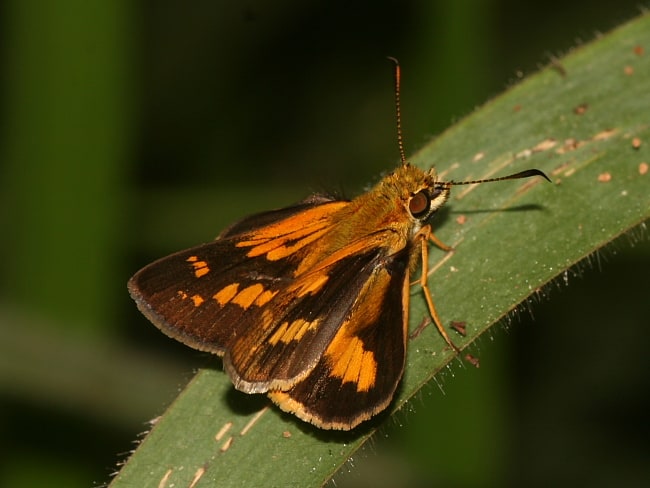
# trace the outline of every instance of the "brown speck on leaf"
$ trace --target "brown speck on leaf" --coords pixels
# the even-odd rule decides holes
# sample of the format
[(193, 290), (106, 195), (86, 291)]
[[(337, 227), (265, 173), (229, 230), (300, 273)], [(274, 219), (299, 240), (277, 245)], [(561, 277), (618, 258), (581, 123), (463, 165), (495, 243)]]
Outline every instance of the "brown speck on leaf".
[(465, 224), (467, 222), (467, 218), (466, 215), (462, 214), (463, 215), (460, 215), (455, 219), (458, 224), (461, 225)]
[(521, 111), (522, 107), (520, 104), (518, 104), (513, 107), (513, 112), (517, 112)]
[(624, 74), (628, 76), (630, 76), (634, 74), (634, 67), (630, 65), (626, 65), (624, 68)]
[(217, 433), (215, 436), (215, 441), (220, 441), (228, 431), (231, 427), (232, 429), (233, 423), (231, 422), (226, 422)]
[(221, 446), (219, 449), (222, 453), (227, 451), (231, 446), (233, 442), (233, 437), (231, 436), (226, 439), (226, 440)]
[(589, 106), (588, 105), (587, 103), (582, 103), (574, 108), (573, 111), (576, 115), (582, 115), (587, 111)]
[(611, 137), (617, 132), (616, 129), (606, 129), (602, 131), (593, 136), (592, 140), (597, 141), (605, 140)]
[(466, 335), (466, 322), (456, 321), (452, 321), (450, 326), (453, 329), (457, 332), (462, 336), (465, 337)]
[(520, 194), (525, 192), (537, 185), (541, 183), (540, 179), (535, 178), (537, 179), (531, 179), (521, 185), (517, 190), (517, 194)]
[(603, 172), (605, 173), (601, 173), (598, 177), (598, 181), (603, 183), (611, 181), (612, 177), (611, 173), (607, 172)]
[(198, 483), (201, 478), (202, 478), (206, 471), (206, 468), (202, 466), (198, 468), (194, 474), (193, 478), (189, 485), (188, 484), (189, 488), (194, 488)]
[(291, 432), (287, 431), (285, 431), (282, 433), (282, 437), (285, 438), (291, 438)]
[(553, 147), (557, 145), (557, 141), (552, 138), (548, 138), (536, 144), (532, 149), (532, 153), (541, 152), (554, 148)]
[(521, 151), (514, 156), (517, 158), (526, 158), (530, 157), (533, 153), (534, 152), (530, 149), (528, 148)]
[(422, 332), (431, 322), (431, 321), (430, 317), (426, 316), (425, 316), (417, 327), (413, 331), (409, 336), (409, 339), (414, 339), (418, 337)]
[(644, 50), (643, 46), (639, 45), (636, 45), (633, 50), (633, 51), (636, 55), (641, 56), (644, 54)]
[(556, 149), (556, 153), (563, 154), (577, 149), (585, 143), (580, 141), (574, 138), (570, 138), (565, 140), (561, 148)]
[(571, 163), (569, 162), (565, 162), (563, 163), (552, 170), (551, 173), (552, 176), (556, 176), (563, 172), (565, 169), (569, 167)]
[(639, 165), (639, 173), (640, 175), (644, 175), (648, 173), (649, 167), (648, 163), (645, 162), (641, 162)]
[(632, 140), (632, 146), (634, 149), (638, 149), (640, 148), (642, 144), (642, 140), (638, 137), (634, 137)]
[(167, 486), (167, 483), (173, 472), (173, 470), (172, 469), (168, 469), (165, 473), (161, 479), (158, 483), (159, 488), (160, 487), (164, 487)]
[(472, 365), (477, 368), (481, 367), (480, 366), (480, 362), (478, 358), (468, 353), (468, 354), (465, 355), (465, 360)]
[(243, 436), (247, 434), (259, 420), (265, 412), (269, 410), (268, 405), (259, 410), (257, 413), (255, 413), (251, 419), (242, 429), (238, 435)]

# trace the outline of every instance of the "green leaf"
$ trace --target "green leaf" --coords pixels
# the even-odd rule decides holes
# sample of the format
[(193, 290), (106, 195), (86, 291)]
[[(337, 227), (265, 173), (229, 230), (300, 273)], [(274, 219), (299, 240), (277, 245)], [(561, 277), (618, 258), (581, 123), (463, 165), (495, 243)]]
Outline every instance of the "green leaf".
[[(650, 16), (645, 15), (594, 42), (580, 48), (494, 100), (452, 128), (413, 157), (413, 162), (424, 167), (435, 165), (445, 179), (458, 181), (502, 175), (533, 167), (543, 170), (555, 181), (552, 185), (539, 178), (454, 188), (450, 202), (433, 225), (437, 236), (456, 250), (448, 254), (431, 247), (429, 284), (442, 322), (465, 321), (467, 337), (454, 336), (457, 344), (464, 348), (553, 280), (572, 272), (570, 268), (622, 234), (650, 218), (650, 174), (646, 174), (650, 136), (647, 108), (650, 104), (650, 56), (642, 51), (650, 45)], [(350, 433), (321, 431), (267, 405), (264, 396), (251, 396), (235, 391), (219, 366), (201, 371), (160, 418), (110, 486), (316, 486), (325, 483), (363, 445), (392, 412), (382, 414)], [(433, 326), (410, 340), (405, 376), (391, 411), (398, 410), (454, 358)], [(411, 331), (428, 316), (419, 286), (411, 288)]]

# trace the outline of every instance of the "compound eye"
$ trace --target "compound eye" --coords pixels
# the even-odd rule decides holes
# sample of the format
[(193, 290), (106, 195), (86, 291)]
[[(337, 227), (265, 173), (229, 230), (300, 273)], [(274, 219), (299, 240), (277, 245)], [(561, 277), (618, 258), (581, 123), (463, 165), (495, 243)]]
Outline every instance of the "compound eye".
[(413, 217), (418, 218), (425, 216), (429, 211), (431, 202), (428, 193), (422, 190), (412, 196), (411, 200), (409, 202), (409, 211)]

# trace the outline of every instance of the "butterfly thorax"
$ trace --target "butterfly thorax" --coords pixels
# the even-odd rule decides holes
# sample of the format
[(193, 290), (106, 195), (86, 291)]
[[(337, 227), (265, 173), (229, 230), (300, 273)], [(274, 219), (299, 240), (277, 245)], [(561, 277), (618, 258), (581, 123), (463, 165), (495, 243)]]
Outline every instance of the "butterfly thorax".
[[(381, 233), (382, 246), (391, 254), (404, 248), (413, 237), (427, 222), (435, 211), (445, 203), (449, 194), (449, 187), (436, 181), (435, 169), (424, 171), (417, 167), (406, 164), (384, 177), (374, 188), (352, 200), (349, 205), (339, 210), (335, 219), (338, 223), (334, 234), (342, 247), (353, 240), (366, 239)], [(422, 206), (414, 211), (414, 199), (423, 199)]]

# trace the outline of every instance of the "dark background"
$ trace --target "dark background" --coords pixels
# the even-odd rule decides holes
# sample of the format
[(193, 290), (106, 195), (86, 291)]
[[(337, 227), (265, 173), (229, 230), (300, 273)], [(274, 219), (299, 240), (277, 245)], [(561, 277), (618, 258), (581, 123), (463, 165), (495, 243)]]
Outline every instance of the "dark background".
[[(403, 70), (403, 125), (409, 153), (493, 96), (557, 56), (638, 14), (638, 1), (537, 1), (277, 2), (68, 0), (51, 5), (32, 0), (12, 0), (1, 4), (0, 81), (0, 219), (5, 232), (0, 244), (4, 264), (0, 268), (0, 486), (89, 486), (107, 481), (152, 417), (159, 415), (206, 358), (165, 338), (139, 314), (124, 288), (129, 275), (152, 259), (209, 239), (232, 220), (252, 212), (289, 204), (315, 190), (329, 189), (353, 195), (397, 162), (390, 55), (400, 59)], [(417, 414), (402, 413), (354, 464), (353, 476), (338, 476), (339, 484), (383, 486), (646, 486), (650, 483), (648, 401), (648, 291), (650, 256), (647, 233), (636, 231), (574, 270), (567, 288), (562, 280), (547, 290), (551, 300), (532, 303), (531, 310), (479, 342), (480, 370), (454, 365), (440, 380), (445, 396), (435, 384), (419, 395), (437, 400), (412, 402)]]

